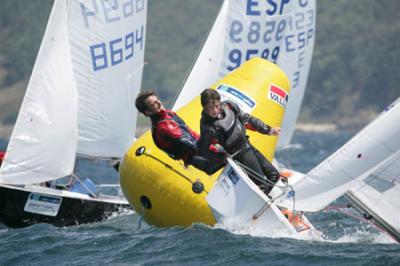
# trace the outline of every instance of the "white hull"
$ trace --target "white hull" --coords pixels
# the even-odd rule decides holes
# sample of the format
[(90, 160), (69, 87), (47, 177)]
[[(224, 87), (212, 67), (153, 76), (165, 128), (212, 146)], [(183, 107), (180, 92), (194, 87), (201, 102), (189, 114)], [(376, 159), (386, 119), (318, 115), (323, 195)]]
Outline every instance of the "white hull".
[(247, 224), (256, 230), (263, 230), (278, 231), (282, 233), (295, 236), (308, 234), (311, 232), (315, 233), (316, 229), (312, 225), (307, 218), (302, 215), (293, 220), (284, 215), (284, 212), (289, 212), (289, 217), (292, 215), (290, 211), (281, 209), (259, 189), (239, 167), (230, 159), (228, 159), (229, 163), (225, 168), (212, 190), (208, 193), (207, 201), (213, 212), (219, 224), (235, 223), (240, 224)]

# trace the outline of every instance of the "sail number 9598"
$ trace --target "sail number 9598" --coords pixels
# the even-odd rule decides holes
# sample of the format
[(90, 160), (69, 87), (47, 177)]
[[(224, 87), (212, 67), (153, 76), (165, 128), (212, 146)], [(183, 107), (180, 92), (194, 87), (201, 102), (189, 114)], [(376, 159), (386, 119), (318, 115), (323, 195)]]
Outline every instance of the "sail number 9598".
[(227, 68), (230, 72), (240, 66), (243, 62), (249, 60), (250, 58), (258, 56), (269, 60), (275, 63), (278, 58), (279, 54), (280, 48), (281, 47), (277, 46), (271, 50), (268, 48), (262, 49), (264, 50), (253, 49), (249, 49), (242, 52), (242, 51), (238, 49), (234, 49), (229, 52), (228, 56), (229, 60), (233, 65), (228, 66)]

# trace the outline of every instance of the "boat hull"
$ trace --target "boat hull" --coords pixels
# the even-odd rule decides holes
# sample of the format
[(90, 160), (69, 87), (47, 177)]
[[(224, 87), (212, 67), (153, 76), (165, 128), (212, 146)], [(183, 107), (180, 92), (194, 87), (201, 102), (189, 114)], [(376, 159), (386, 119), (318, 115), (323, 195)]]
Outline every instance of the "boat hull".
[[(0, 186), (0, 221), (9, 227), (16, 228), (24, 227), (39, 223), (47, 223), (59, 227), (78, 225), (80, 224), (98, 222), (104, 220), (114, 213), (131, 207), (129, 204), (101, 201), (89, 198), (80, 198), (76, 197), (60, 196), (49, 193), (37, 192), (9, 186)], [(26, 206), (30, 196), (32, 193), (51, 198), (62, 198), (56, 215), (52, 216), (26, 211)]]

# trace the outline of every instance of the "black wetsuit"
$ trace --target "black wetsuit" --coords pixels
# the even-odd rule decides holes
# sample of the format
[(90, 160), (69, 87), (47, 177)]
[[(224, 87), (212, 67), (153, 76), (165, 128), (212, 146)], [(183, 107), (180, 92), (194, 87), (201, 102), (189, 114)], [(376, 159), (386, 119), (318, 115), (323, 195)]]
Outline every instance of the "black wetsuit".
[[(260, 120), (246, 113), (243, 113), (235, 103), (227, 101), (221, 103), (221, 112), (217, 118), (212, 118), (203, 111), (200, 126), (201, 130), (199, 146), (200, 147), (199, 154), (205, 154), (211, 144), (220, 144), (233, 158), (253, 171), (258, 174), (257, 176), (248, 171), (249, 177), (268, 195), (272, 188), (279, 178), (279, 172), (255, 147), (250, 144), (246, 135), (246, 127), (250, 129), (255, 130), (263, 134), (270, 134), (271, 127), (267, 125)], [(264, 181), (259, 181), (260, 177), (264, 177)]]

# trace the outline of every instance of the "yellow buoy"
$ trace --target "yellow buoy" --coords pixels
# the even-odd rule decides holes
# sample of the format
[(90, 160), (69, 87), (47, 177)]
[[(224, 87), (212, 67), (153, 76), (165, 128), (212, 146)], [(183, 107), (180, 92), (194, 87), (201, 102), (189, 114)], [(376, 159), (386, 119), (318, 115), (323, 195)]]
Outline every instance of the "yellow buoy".
[[(138, 213), (143, 215), (146, 222), (158, 226), (188, 226), (194, 223), (202, 223), (212, 225), (216, 222), (213, 214), (207, 203), (205, 198), (213, 186), (220, 172), (210, 176), (192, 167), (185, 168), (182, 161), (175, 161), (162, 151), (157, 148), (152, 139), (150, 129), (134, 143), (125, 155), (120, 167), (121, 187), (127, 199)], [(282, 70), (274, 64), (261, 58), (253, 58), (217, 82), (211, 88), (216, 89), (225, 97), (233, 99), (244, 109), (271, 126), (276, 127), (281, 125), (288, 97), (289, 87), (289, 80)], [(178, 110), (177, 114), (194, 130), (199, 133), (201, 110), (199, 95), (187, 105)], [(277, 137), (268, 136), (248, 130), (247, 132), (253, 145), (270, 160), (273, 158)], [(205, 190), (199, 194), (192, 191), (192, 184), (198, 180), (203, 183)]]

